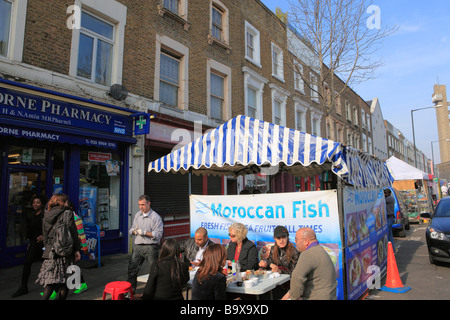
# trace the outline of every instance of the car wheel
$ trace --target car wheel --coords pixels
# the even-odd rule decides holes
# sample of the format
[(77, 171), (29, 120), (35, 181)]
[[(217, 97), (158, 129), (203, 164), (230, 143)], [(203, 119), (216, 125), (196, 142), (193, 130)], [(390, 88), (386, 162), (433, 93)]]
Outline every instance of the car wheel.
[(410, 230), (410, 223), (408, 218), (406, 221), (405, 229), (407, 230)]

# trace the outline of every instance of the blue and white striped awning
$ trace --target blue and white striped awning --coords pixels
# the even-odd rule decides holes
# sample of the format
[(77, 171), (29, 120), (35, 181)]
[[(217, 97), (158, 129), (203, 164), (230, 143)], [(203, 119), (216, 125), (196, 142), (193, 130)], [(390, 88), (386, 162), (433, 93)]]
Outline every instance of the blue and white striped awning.
[[(217, 128), (210, 131), (194, 141), (179, 149), (149, 164), (148, 171), (161, 172), (177, 172), (186, 173), (190, 171), (195, 174), (232, 175), (238, 175), (254, 173), (275, 173), (280, 170), (298, 176), (312, 176), (327, 170), (331, 170), (345, 180), (361, 184), (367, 183), (371, 184), (380, 182), (377, 180), (368, 182), (366, 176), (358, 171), (359, 176), (347, 179), (351, 176), (344, 155), (346, 148), (340, 143), (270, 123), (240, 115), (230, 120)], [(353, 160), (352, 164), (355, 168), (364, 165), (363, 163), (357, 165), (353, 152), (349, 152), (348, 157)]]

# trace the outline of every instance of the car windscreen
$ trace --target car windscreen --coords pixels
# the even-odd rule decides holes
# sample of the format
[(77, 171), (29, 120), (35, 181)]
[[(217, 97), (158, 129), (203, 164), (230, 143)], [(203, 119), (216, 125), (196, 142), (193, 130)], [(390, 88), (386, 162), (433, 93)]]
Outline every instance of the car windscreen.
[(434, 217), (450, 217), (450, 201), (446, 201), (444, 202), (440, 202), (438, 205), (434, 214)]

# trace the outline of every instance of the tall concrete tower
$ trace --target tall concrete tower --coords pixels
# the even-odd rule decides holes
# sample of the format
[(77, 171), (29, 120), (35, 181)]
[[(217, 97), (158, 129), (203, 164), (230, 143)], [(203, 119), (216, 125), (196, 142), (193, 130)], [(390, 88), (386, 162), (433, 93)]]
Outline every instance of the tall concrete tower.
[(450, 128), (449, 113), (448, 108), (449, 104), (447, 98), (446, 90), (446, 86), (437, 84), (434, 87), (434, 92), (432, 100), (435, 105), (440, 105), (442, 106), (436, 109), (436, 113), (438, 134), (439, 140), (440, 157), (441, 161), (440, 176), (444, 178), (450, 178), (450, 141), (445, 141), (450, 139)]

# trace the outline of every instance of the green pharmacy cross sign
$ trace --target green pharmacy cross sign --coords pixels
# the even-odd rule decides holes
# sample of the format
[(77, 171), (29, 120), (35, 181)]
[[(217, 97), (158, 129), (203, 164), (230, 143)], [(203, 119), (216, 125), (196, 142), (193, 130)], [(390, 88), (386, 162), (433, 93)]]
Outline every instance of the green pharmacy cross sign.
[(138, 135), (147, 134), (150, 132), (150, 119), (152, 119), (156, 117), (147, 113), (140, 113), (133, 116), (135, 120), (134, 123), (134, 135)]

